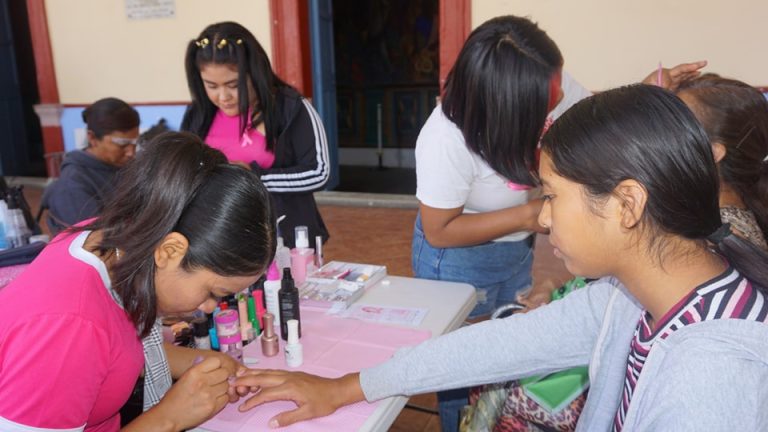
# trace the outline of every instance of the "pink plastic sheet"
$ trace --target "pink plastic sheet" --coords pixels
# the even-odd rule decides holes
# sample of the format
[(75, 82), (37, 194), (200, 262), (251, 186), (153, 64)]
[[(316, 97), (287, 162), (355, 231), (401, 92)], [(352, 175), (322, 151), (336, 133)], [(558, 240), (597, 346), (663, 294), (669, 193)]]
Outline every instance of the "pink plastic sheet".
[[(336, 377), (381, 363), (391, 357), (398, 348), (415, 345), (431, 336), (430, 331), (394, 327), (325, 315), (325, 310), (310, 308), (302, 308), (302, 339), (304, 362), (297, 370), (328, 377)], [(280, 412), (295, 409), (295, 404), (291, 402), (275, 402), (263, 405), (244, 413), (237, 411), (239, 403), (229, 405), (215, 417), (202, 425), (205, 429), (217, 432), (267, 430), (268, 420)], [(361, 402), (343, 408), (330, 416), (299, 423), (279, 430), (288, 432), (323, 431), (357, 431), (376, 408), (378, 403)], [(287, 369), (283, 351), (284, 341), (280, 340), (280, 352), (277, 356), (269, 358), (262, 356), (258, 340), (244, 348), (244, 356), (260, 358), (256, 368)]]

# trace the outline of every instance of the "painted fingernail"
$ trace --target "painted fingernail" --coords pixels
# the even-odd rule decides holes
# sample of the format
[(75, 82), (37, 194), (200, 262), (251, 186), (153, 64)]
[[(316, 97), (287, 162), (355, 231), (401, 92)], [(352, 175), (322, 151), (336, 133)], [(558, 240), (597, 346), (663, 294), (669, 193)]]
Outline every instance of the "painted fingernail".
[(274, 418), (270, 420), (268, 424), (269, 427), (274, 429), (279, 427), (279, 425), (278, 421)]

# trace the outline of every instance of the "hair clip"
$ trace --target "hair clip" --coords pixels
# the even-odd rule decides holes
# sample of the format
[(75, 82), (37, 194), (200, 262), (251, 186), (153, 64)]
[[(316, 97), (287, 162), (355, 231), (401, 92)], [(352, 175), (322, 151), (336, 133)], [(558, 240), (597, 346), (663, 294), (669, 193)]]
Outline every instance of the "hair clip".
[(227, 39), (222, 39), (218, 42), (217, 47), (218, 49), (222, 49), (226, 46), (228, 42)]
[(208, 38), (204, 38), (199, 41), (196, 41), (195, 43), (198, 47), (203, 48), (204, 48), (209, 44), (209, 40)]
[(740, 147), (747, 139), (752, 133), (755, 129), (755, 127), (753, 124), (751, 127), (746, 133), (739, 141), (735, 147), (737, 149), (741, 148)]
[(242, 45), (242, 39), (237, 39), (236, 42), (237, 45)]

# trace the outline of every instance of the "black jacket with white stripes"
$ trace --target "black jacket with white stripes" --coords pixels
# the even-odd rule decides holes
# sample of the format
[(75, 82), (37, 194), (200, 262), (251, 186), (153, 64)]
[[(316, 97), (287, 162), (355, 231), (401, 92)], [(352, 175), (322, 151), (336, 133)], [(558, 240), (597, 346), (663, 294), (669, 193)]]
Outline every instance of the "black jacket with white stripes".
[[(252, 162), (251, 169), (259, 175), (272, 197), (276, 216), (286, 215), (285, 219), (280, 223), (280, 231), (287, 247), (294, 248), (294, 227), (304, 225), (308, 227), (310, 236), (310, 247), (314, 247), (314, 236), (321, 235), (326, 242), (329, 234), (316, 205), (313, 192), (322, 189), (329, 179), (330, 171), (327, 139), (321, 119), (311, 103), (292, 88), (286, 87), (277, 91), (275, 108), (280, 114), (276, 133), (275, 160), (272, 167), (264, 169)], [(208, 131), (201, 131), (200, 136), (205, 137)]]

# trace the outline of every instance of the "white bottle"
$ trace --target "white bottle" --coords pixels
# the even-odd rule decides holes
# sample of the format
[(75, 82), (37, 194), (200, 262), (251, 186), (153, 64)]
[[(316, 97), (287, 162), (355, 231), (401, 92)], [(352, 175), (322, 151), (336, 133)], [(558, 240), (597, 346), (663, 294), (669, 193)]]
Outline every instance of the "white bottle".
[(279, 298), (278, 294), (281, 287), (281, 280), (280, 273), (277, 268), (276, 262), (272, 262), (267, 273), (267, 279), (264, 284), (265, 299), (267, 312), (271, 313), (274, 317), (273, 323), (275, 328), (280, 328), (280, 321)]
[(282, 273), (284, 268), (290, 267), (291, 263), (291, 257), (290, 250), (284, 244), (284, 240), (282, 236), (279, 236), (277, 240), (277, 246), (275, 256), (275, 261), (280, 272), (280, 276), (282, 277)]
[(300, 367), (303, 363), (303, 347), (299, 341), (298, 330), (299, 321), (292, 319), (287, 321), (288, 334), (287, 343), (284, 349), (287, 366), (293, 368)]

